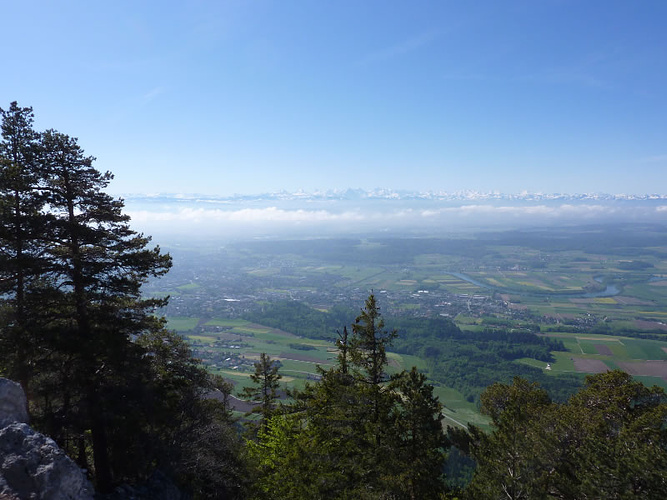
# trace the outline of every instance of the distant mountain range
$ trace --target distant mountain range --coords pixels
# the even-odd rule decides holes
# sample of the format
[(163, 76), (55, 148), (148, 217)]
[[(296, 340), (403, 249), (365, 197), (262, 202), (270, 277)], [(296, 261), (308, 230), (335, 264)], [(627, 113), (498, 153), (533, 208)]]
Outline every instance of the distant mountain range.
[(127, 194), (122, 197), (129, 201), (191, 202), (207, 202), (216, 203), (248, 201), (266, 201), (270, 200), (291, 201), (313, 201), (396, 200), (464, 201), (499, 201), (503, 200), (516, 202), (555, 201), (567, 202), (586, 201), (612, 201), (629, 200), (634, 201), (667, 200), (667, 195), (657, 194), (628, 194), (582, 193), (573, 194), (559, 193), (533, 193), (525, 192), (518, 194), (511, 194), (495, 192), (465, 191), (448, 192), (442, 191), (409, 191), (386, 189), (365, 190), (359, 189), (345, 189), (308, 192), (302, 191), (291, 192), (283, 191), (253, 195), (246, 195), (236, 194), (229, 196), (194, 194), (162, 193), (156, 194)]

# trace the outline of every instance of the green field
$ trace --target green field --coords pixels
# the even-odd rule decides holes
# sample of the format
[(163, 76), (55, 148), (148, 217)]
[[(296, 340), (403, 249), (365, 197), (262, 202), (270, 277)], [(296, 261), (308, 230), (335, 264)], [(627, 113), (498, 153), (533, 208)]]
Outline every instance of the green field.
[(200, 288), (202, 286), (197, 283), (187, 283), (189, 284), (182, 285), (176, 288), (179, 290), (182, 291), (192, 291)]
[[(287, 387), (302, 388), (310, 380), (314, 380), (317, 375), (317, 365), (327, 370), (335, 361), (336, 353), (331, 343), (298, 337), (289, 333), (237, 319), (230, 320), (221, 318), (212, 319), (197, 328), (198, 320), (183, 318), (169, 318), (169, 324), (178, 327), (181, 331), (191, 329), (186, 335), (196, 352), (213, 373), (220, 374), (235, 385), (234, 393), (238, 394), (247, 386), (251, 384), (250, 374), (254, 372), (253, 364), (263, 351), (281, 363), (280, 373), (283, 377), (281, 383)], [(475, 404), (467, 401), (457, 390), (436, 386), (435, 391), (445, 405), (444, 413), (447, 425), (467, 425), (471, 423), (484, 427), (488, 426), (488, 420), (479, 414)], [(392, 374), (415, 366), (421, 370), (428, 370), (424, 360), (419, 357), (389, 352), (387, 373)], [(225, 328), (224, 332), (201, 331), (202, 327), (218, 327)], [(224, 365), (214, 360), (231, 358), (229, 363)], [(232, 350), (229, 345), (243, 343), (242, 348)], [(234, 339), (229, 342), (218, 340), (224, 337), (230, 337)], [(215, 356), (227, 352), (220, 358)], [(241, 364), (238, 360), (245, 360), (245, 364)]]
[[(196, 351), (213, 372), (221, 374), (235, 384), (235, 394), (251, 383), (249, 377), (254, 369), (253, 364), (263, 351), (281, 363), (282, 383), (289, 387), (302, 388), (308, 380), (314, 380), (317, 376), (317, 365), (325, 369), (334, 364), (336, 355), (332, 343), (299, 337), (290, 333), (238, 319), (211, 319), (202, 325), (194, 318), (169, 318), (169, 324), (174, 325), (182, 331), (190, 327), (186, 335)], [(667, 361), (666, 342), (615, 336), (587, 334), (583, 335), (559, 333), (552, 335), (562, 341), (568, 352), (553, 352), (554, 358), (549, 371), (545, 362), (527, 358), (516, 361), (538, 368), (551, 375), (562, 373), (586, 373), (575, 366), (575, 360), (599, 360), (609, 369), (620, 367), (619, 363), (639, 362), (639, 366), (647, 360)], [(458, 391), (444, 387), (435, 387), (436, 392), (445, 406), (444, 414), (448, 425), (466, 425), (470, 423), (484, 427), (488, 425), (488, 420), (479, 414), (477, 406), (467, 401)], [(427, 371), (428, 367), (422, 358), (394, 353), (388, 353), (388, 373), (392, 374), (415, 366), (419, 369)], [(639, 379), (650, 385), (656, 384), (667, 388), (665, 379), (654, 376), (638, 375)], [(480, 320), (470, 317), (462, 317), (463, 326), (474, 327)], [(207, 328), (217, 328), (221, 331), (206, 331)]]
[[(635, 224), (623, 227), (565, 228), (473, 234), (450, 238), (409, 238), (375, 237), (339, 239), (316, 238), (296, 241), (241, 242), (224, 247), (224, 260), (213, 262), (193, 253), (192, 267), (203, 266), (150, 291), (153, 296), (171, 295), (181, 301), (181, 307), (169, 319), (169, 327), (189, 337), (198, 355), (214, 370), (244, 386), (256, 355), (264, 351), (282, 363), (285, 377), (298, 387), (316, 375), (315, 364), (327, 365), (335, 355), (327, 342), (311, 340), (240, 319), (240, 306), (222, 303), (222, 297), (258, 297), (242, 307), (264, 307), (279, 300), (299, 301), (319, 311), (330, 311), (341, 304), (350, 311), (350, 322), (369, 291), (374, 290), (382, 300), (383, 316), (450, 317), (465, 332), (516, 330), (538, 332), (561, 340), (568, 352), (555, 352), (548, 371), (545, 362), (525, 358), (517, 361), (543, 370), (545, 374), (583, 374), (614, 367), (630, 370), (639, 380), (665, 385), (661, 362), (667, 363), (667, 229)], [(447, 406), (460, 417), (467, 411), (473, 414), (459, 420), (478, 418), (475, 406), (460, 405), (461, 395), (443, 386), (437, 388)], [(414, 365), (425, 371), (428, 366), (419, 358), (391, 355), (390, 372)], [(221, 284), (211, 270), (220, 265), (223, 275), (234, 276), (234, 281)], [(611, 296), (598, 295), (608, 285), (616, 288)]]
[[(282, 364), (283, 382), (299, 386), (317, 373), (316, 365), (329, 366), (334, 355), (327, 350), (333, 346), (324, 342), (301, 338), (289, 333), (238, 319), (215, 318), (198, 327), (196, 319), (187, 323), (183, 318), (169, 318), (169, 325), (175, 324), (182, 331), (191, 328), (185, 333), (197, 355), (214, 372), (220, 374), (236, 383), (239, 391), (249, 383), (249, 374), (254, 372), (253, 364), (263, 351)], [(217, 328), (221, 330), (210, 330)]]
[(480, 414), (476, 405), (465, 400), (464, 396), (459, 392), (454, 389), (439, 386), (434, 388), (434, 393), (443, 404), (443, 414), (445, 418), (442, 424), (455, 427), (466, 427), (471, 424), (478, 426), (487, 430), (490, 425), (490, 420), (486, 417)]
[(654, 340), (591, 334), (580, 335), (572, 334), (559, 334), (553, 337), (562, 340), (568, 352), (554, 352), (555, 361), (550, 364), (550, 370), (546, 370), (546, 363), (531, 359), (524, 358), (518, 361), (542, 369), (546, 373), (554, 374), (565, 373), (576, 373), (587, 374), (596, 371), (586, 371), (587, 361), (593, 361), (588, 367), (603, 366), (609, 369), (620, 369), (628, 371), (648, 385), (657, 385), (667, 390), (667, 342)]
[(178, 332), (184, 332), (189, 331), (195, 328), (199, 321), (199, 318), (179, 317), (167, 317), (168, 322), (167, 327)]

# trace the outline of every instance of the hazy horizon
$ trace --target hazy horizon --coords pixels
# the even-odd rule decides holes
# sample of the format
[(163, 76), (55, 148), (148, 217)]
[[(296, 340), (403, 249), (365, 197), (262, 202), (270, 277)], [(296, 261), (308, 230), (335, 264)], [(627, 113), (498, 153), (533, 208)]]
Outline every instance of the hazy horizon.
[(191, 196), (135, 196), (125, 199), (126, 211), (131, 217), (133, 227), (155, 236), (156, 240), (183, 238), (208, 240), (225, 239), (354, 236), (370, 236), (404, 234), (408, 236), (442, 236), (452, 232), (465, 232), (603, 224), (648, 223), (665, 224), (667, 213), (667, 197), (653, 198), (580, 197), (540, 198), (508, 196), (470, 198), (466, 199), (447, 198), (391, 197), (388, 192), (386, 197), (334, 197), (274, 196), (203, 197)]

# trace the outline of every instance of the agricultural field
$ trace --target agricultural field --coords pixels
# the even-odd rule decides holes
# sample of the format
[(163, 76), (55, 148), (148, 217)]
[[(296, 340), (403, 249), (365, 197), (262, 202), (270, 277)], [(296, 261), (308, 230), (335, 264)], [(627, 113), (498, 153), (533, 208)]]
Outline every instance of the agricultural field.
[(327, 369), (335, 356), (331, 343), (302, 338), (287, 332), (237, 319), (228, 320), (217, 318), (199, 324), (195, 328), (181, 332), (190, 342), (195, 353), (212, 372), (219, 374), (235, 383), (235, 392), (239, 392), (250, 383), (249, 375), (254, 372), (254, 363), (258, 360), (261, 353), (265, 353), (280, 363), (283, 382), (291, 386), (302, 387), (306, 380), (317, 378), (317, 364)]
[(566, 373), (573, 373), (592, 374), (614, 369), (621, 369), (640, 379), (644, 383), (649, 386), (656, 385), (667, 389), (667, 341), (663, 341), (604, 335), (587, 334), (583, 335), (565, 334), (551, 335), (562, 341), (568, 352), (554, 352), (555, 362), (547, 363), (530, 359), (522, 359), (521, 362), (543, 369), (547, 373), (553, 374)]
[[(287, 388), (303, 388), (306, 382), (316, 380), (318, 376), (317, 366), (327, 369), (333, 365), (336, 353), (332, 343), (300, 337), (287, 332), (237, 319), (214, 319), (203, 322), (193, 318), (169, 318), (169, 324), (187, 338), (195, 353), (212, 373), (218, 374), (234, 384), (234, 394), (238, 395), (245, 387), (251, 384), (250, 374), (254, 372), (254, 365), (263, 351), (280, 364), (281, 384)], [(486, 428), (489, 424), (488, 419), (480, 414), (476, 405), (466, 400), (463, 395), (454, 389), (437, 386), (434, 391), (444, 403), (445, 424), (459, 427), (473, 424)], [(419, 357), (389, 352), (387, 373), (392, 374), (413, 367), (428, 372), (427, 363)]]
[[(332, 343), (325, 340), (315, 340), (298, 336), (284, 331), (238, 319), (215, 318), (204, 322), (196, 319), (172, 318), (170, 324), (178, 325), (181, 333), (187, 337), (197, 355), (213, 373), (219, 374), (234, 383), (236, 395), (251, 383), (249, 375), (254, 372), (254, 365), (263, 351), (279, 362), (283, 386), (301, 388), (309, 380), (314, 380), (318, 378), (317, 365), (325, 369), (334, 363), (336, 353)], [(517, 361), (541, 369), (546, 375), (571, 374), (589, 374), (619, 368), (637, 377), (648, 385), (658, 385), (667, 389), (667, 342), (656, 340), (605, 335), (557, 333), (548, 335), (562, 341), (567, 350), (554, 352), (554, 361), (549, 363), (528, 358)], [(465, 426), (471, 423), (484, 427), (489, 423), (479, 412), (476, 404), (469, 401), (459, 392), (451, 388), (436, 386), (435, 391), (440, 397), (444, 407), (444, 414), (448, 425)], [(428, 366), (424, 359), (403, 354), (389, 353), (388, 373), (395, 373), (413, 366), (428, 373)], [(475, 327), (476, 318), (467, 317), (462, 326)]]
[[(165, 310), (169, 327), (186, 336), (210, 369), (233, 381), (239, 389), (248, 384), (253, 362), (262, 351), (281, 362), (282, 380), (298, 387), (317, 375), (315, 366), (329, 367), (335, 354), (326, 340), (317, 341), (246, 321), (248, 313), (273, 303), (286, 300), (304, 304), (317, 311), (346, 310), (339, 327), (352, 322), (370, 291), (376, 293), (384, 317), (448, 318), (470, 334), (492, 330), (530, 331), (562, 340), (568, 352), (554, 352), (549, 371), (543, 361), (523, 359), (519, 363), (531, 365), (548, 375), (593, 373), (619, 367), (649, 384), (665, 385), (667, 357), (667, 233), (666, 227), (633, 225), (620, 227), (607, 226), (482, 233), (458, 238), (369, 236), (364, 238), (237, 242), (210, 246), (204, 251), (191, 246), (164, 247), (174, 252), (174, 267), (167, 276), (149, 285), (149, 292), (155, 297), (171, 296), (169, 305)], [(438, 387), (451, 418), (465, 423), (480, 418), (472, 404), (451, 388)], [(421, 359), (392, 358), (392, 370), (418, 365)], [(458, 418), (470, 411), (471, 417)]]
[(453, 389), (440, 386), (434, 388), (434, 393), (443, 404), (443, 411), (444, 419), (443, 424), (447, 426), (468, 428), (466, 427), (471, 424), (486, 429), (490, 428), (490, 420), (479, 413), (479, 409), (476, 404), (468, 402), (461, 393)]

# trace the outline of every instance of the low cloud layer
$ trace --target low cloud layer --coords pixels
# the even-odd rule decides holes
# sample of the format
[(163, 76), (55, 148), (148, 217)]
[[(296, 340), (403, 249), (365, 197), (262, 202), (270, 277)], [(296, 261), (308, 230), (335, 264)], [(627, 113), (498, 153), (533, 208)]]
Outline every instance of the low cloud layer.
[(295, 207), (278, 205), (246, 207), (239, 203), (234, 206), (210, 208), (203, 203), (193, 203), (188, 206), (169, 205), (143, 206), (131, 202), (127, 208), (134, 226), (149, 233), (172, 234), (195, 234), (228, 235), (232, 237), (278, 236), (282, 234), (305, 233), (311, 234), (404, 231), (420, 231), (427, 232), (470, 229), (500, 228), (565, 224), (608, 222), (665, 222), (667, 204), (627, 203), (582, 203), (488, 204), (484, 203), (440, 206), (432, 203), (427, 206), (417, 203), (389, 202), (360, 204), (341, 201), (320, 206)]
[(143, 210), (135, 212), (130, 212), (133, 220), (141, 223), (148, 222), (165, 222), (163, 221), (202, 224), (220, 222), (247, 222), (251, 223), (260, 222), (328, 222), (345, 220), (356, 221), (363, 220), (364, 216), (359, 213), (347, 212), (338, 214), (323, 210), (305, 210), (301, 209), (291, 210), (280, 209), (276, 207), (266, 207), (268, 208), (229, 210), (197, 208), (184, 208), (173, 211), (151, 211)]

